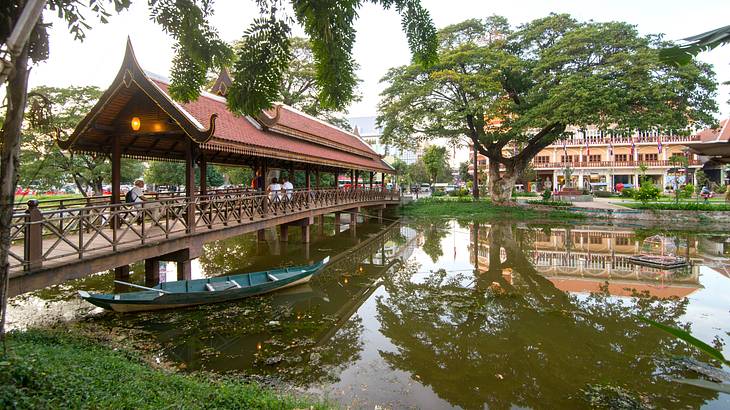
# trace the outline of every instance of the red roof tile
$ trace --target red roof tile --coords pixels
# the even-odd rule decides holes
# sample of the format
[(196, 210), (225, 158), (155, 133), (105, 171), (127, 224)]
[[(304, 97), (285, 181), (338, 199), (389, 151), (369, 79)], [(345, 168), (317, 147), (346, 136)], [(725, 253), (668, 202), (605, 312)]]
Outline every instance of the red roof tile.
[(718, 128), (707, 128), (699, 132), (698, 134), (702, 142), (726, 141), (730, 141), (730, 119), (726, 119), (721, 121)]
[[(390, 172), (393, 170), (370, 147), (357, 137), (286, 106), (282, 106), (281, 113), (275, 127), (281, 125), (290, 129), (329, 141), (335, 144), (343, 144), (349, 151), (320, 144), (270, 130), (265, 130), (255, 125), (255, 119), (236, 115), (228, 110), (225, 98), (205, 93), (194, 102), (178, 104), (201, 124), (206, 124), (212, 114), (217, 114), (216, 127), (211, 143), (217, 141), (281, 152), (283, 156), (290, 155), (307, 156), (322, 162), (337, 162), (343, 167), (355, 167), (369, 170)], [(164, 92), (168, 94), (168, 84), (157, 77), (149, 79)]]

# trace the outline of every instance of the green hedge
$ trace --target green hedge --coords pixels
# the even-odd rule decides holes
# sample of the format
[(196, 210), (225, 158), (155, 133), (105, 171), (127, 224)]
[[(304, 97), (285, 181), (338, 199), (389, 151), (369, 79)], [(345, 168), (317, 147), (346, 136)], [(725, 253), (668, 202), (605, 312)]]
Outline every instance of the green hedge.
[(531, 200), (526, 202), (529, 204), (538, 205), (544, 205), (558, 207), (572, 207), (574, 203), (566, 201), (550, 200)]
[(678, 203), (668, 202), (655, 202), (646, 204), (638, 203), (621, 204), (634, 209), (672, 210), (701, 211), (730, 211), (730, 204), (722, 204), (698, 202), (682, 202)]

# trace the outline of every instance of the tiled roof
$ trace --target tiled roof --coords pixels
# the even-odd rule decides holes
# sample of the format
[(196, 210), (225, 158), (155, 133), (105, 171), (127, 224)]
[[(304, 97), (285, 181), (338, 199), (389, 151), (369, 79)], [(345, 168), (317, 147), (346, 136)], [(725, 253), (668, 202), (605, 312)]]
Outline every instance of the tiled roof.
[(720, 122), (718, 128), (707, 128), (699, 132), (698, 134), (702, 142), (729, 141), (730, 141), (730, 119), (725, 119)]
[[(178, 104), (199, 123), (205, 124), (212, 114), (217, 114), (215, 131), (208, 145), (224, 144), (228, 147), (271, 152), (276, 157), (278, 152), (283, 159), (299, 158), (303, 161), (310, 159), (314, 162), (330, 164), (336, 163), (343, 168), (352, 167), (377, 171), (391, 172), (392, 170), (369, 146), (356, 136), (298, 111), (288, 106), (281, 106), (280, 115), (273, 129), (265, 129), (255, 120), (249, 117), (236, 115), (228, 110), (225, 98), (204, 92), (196, 101)], [(150, 80), (165, 93), (168, 94), (168, 83), (160, 77), (149, 75)], [(302, 138), (277, 132), (279, 125), (311, 137), (312, 139)], [(332, 143), (327, 145), (312, 140), (324, 140)]]

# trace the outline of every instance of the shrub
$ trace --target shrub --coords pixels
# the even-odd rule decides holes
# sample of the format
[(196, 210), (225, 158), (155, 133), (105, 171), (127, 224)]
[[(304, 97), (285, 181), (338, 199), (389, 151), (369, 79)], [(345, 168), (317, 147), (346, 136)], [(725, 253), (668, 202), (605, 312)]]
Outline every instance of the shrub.
[(609, 191), (593, 191), (593, 195), (596, 197), (605, 198), (613, 197), (617, 196), (617, 195)]
[(635, 190), (631, 188), (624, 188), (621, 192), (620, 196), (622, 197), (620, 198), (629, 198), (633, 199), (634, 197)]
[(543, 201), (548, 201), (551, 197), (552, 196), (552, 192), (549, 190), (544, 190), (542, 194)]
[(470, 196), (470, 192), (468, 189), (464, 188), (459, 188), (461, 189), (456, 189), (449, 192), (448, 195), (452, 197), (465, 197)]
[(694, 185), (692, 184), (687, 184), (679, 190), (679, 197), (683, 199), (687, 199), (692, 197), (692, 195), (694, 192)]
[(513, 191), (513, 196), (518, 197), (538, 197), (538, 194), (534, 192), (521, 192)]
[(722, 194), (726, 193), (727, 190), (727, 186), (723, 185), (718, 185), (715, 190), (715, 192), (719, 194)]
[(668, 202), (659, 202), (657, 203), (627, 204), (627, 206), (637, 209), (673, 210), (704, 211), (730, 211), (730, 204), (718, 204), (699, 202), (682, 202), (678, 203)]
[(442, 191), (436, 191), (432, 192), (431, 196), (436, 197), (441, 197), (446, 196), (446, 193)]
[(660, 193), (660, 189), (652, 183), (646, 180), (640, 187), (639, 189), (634, 192), (634, 199), (646, 203), (650, 201), (654, 201), (658, 200)]

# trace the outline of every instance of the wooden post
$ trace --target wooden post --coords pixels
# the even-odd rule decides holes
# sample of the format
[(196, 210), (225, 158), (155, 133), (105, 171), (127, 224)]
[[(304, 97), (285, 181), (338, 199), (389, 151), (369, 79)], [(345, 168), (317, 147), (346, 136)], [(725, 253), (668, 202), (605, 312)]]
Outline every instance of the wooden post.
[(310, 176), (310, 171), (308, 167), (305, 171), (305, 187), (308, 191), (309, 190), (311, 189)]
[(257, 232), (257, 240), (262, 242), (266, 240), (265, 237), (265, 230), (263, 229), (259, 229)]
[(160, 283), (160, 261), (154, 258), (150, 258), (145, 260), (145, 286), (152, 287)]
[(263, 195), (262, 200), (261, 198), (262, 204), (262, 217), (266, 217), (268, 213), (268, 196), (266, 193), (266, 188), (268, 185), (267, 177), (268, 169), (266, 161), (264, 160), (261, 167), (262, 169), (262, 174), (264, 182), (261, 193), (259, 194)]
[(193, 142), (189, 140), (186, 149), (185, 178), (187, 204), (186, 215), (187, 233), (195, 233), (195, 178), (193, 164)]
[(200, 188), (200, 195), (203, 196), (207, 195), (207, 161), (204, 155), (201, 152), (199, 161), (200, 173), (200, 178), (199, 182)]
[(369, 187), (371, 191), (373, 188), (373, 182), (374, 174), (375, 174), (372, 170), (369, 174)]
[(354, 237), (357, 235), (357, 214), (355, 211), (351, 211), (350, 214), (350, 222), (349, 227), (351, 235)]
[(114, 273), (114, 279), (123, 281), (128, 282), (129, 280), (130, 273), (130, 269), (129, 265), (125, 265), (115, 268)]
[(320, 187), (321, 181), (320, 176), (320, 172), (318, 168), (315, 172), (315, 186), (318, 190)]
[(324, 234), (324, 224), (325, 218), (324, 214), (319, 216), (318, 233), (319, 236), (323, 236)]
[(43, 251), (42, 246), (42, 215), (38, 207), (38, 200), (29, 200), (27, 203), (26, 218), (25, 216), (26, 223), (24, 235), (24, 259), (26, 263), (23, 270), (30, 271), (42, 268)]
[(177, 261), (177, 280), (190, 280), (192, 276), (191, 260), (187, 259), (182, 259)]
[(308, 223), (301, 226), (302, 234), (302, 243), (307, 244), (310, 242), (310, 226)]
[(355, 170), (353, 169), (350, 170), (351, 188), (355, 189), (354, 188), (356, 187), (355, 174)]
[(280, 226), (280, 241), (283, 242), (288, 242), (288, 225), (284, 224), (283, 224), (281, 225)]
[(119, 207), (114, 205), (120, 204), (121, 188), (121, 147), (120, 136), (116, 135), (113, 139), (111, 163), (112, 167), (112, 173), (111, 192), (112, 192), (110, 204), (112, 205), (110, 211), (113, 215), (111, 221), (112, 229), (118, 228), (121, 224), (118, 213)]
[(333, 172), (334, 179), (333, 186), (334, 188), (338, 188), (339, 187), (338, 182), (339, 172), (335, 171), (336, 172)]
[(341, 213), (339, 212), (335, 212), (335, 217), (334, 221), (335, 229), (335, 233), (339, 233), (340, 232), (341, 220)]
[(386, 190), (385, 177), (384, 179), (385, 173), (383, 172), (381, 172), (381, 190), (384, 191)]

